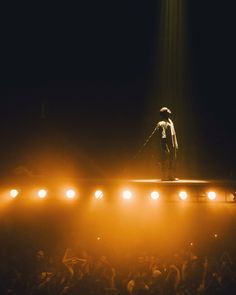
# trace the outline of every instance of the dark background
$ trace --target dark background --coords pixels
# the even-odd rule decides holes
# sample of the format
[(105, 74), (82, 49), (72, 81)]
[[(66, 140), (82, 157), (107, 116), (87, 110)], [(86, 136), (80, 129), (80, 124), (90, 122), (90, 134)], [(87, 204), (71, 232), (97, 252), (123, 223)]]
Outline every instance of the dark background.
[[(147, 125), (149, 101), (151, 94), (150, 80), (154, 71), (154, 61), (156, 57), (159, 28), (160, 8), (161, 1), (80, 1), (76, 3), (48, 4), (18, 3), (2, 9), (3, 15), (1, 20), (0, 113), (0, 135), (1, 139), (0, 174), (6, 176), (16, 174), (16, 167), (24, 167), (35, 175), (56, 175), (61, 174), (78, 177), (159, 177), (158, 171), (154, 167), (155, 157), (147, 146), (135, 160), (133, 157), (145, 141), (156, 122)], [(184, 140), (185, 146), (180, 148), (180, 176), (187, 178), (193, 177), (206, 178), (235, 178), (235, 150), (236, 146), (234, 110), (235, 100), (235, 47), (234, 40), (235, 32), (234, 7), (215, 1), (186, 1), (186, 16), (187, 42), (191, 80), (189, 100), (191, 106), (183, 125), (193, 130)]]

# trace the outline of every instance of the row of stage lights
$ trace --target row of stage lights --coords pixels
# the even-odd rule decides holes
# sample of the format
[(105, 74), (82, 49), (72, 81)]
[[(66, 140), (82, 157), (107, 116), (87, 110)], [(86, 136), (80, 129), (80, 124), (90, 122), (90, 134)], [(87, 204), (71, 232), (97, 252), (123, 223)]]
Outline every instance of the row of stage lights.
[[(78, 196), (76, 190), (72, 189), (69, 189), (64, 192), (64, 196), (68, 199), (74, 199)], [(121, 195), (124, 200), (130, 200), (134, 197), (132, 191), (128, 190), (124, 190)], [(37, 191), (37, 197), (41, 199), (47, 198), (48, 194), (48, 190), (47, 190), (43, 188)], [(152, 191), (149, 196), (152, 200), (156, 201), (160, 199), (161, 197), (159, 192), (157, 191)], [(186, 201), (189, 197), (188, 193), (185, 191), (180, 191), (178, 195), (179, 199), (183, 201)], [(213, 201), (217, 199), (217, 195), (215, 191), (211, 191), (207, 192), (207, 198), (211, 201)], [(11, 189), (9, 192), (9, 196), (12, 198), (16, 198), (20, 195), (20, 191), (16, 189)], [(96, 190), (94, 193), (94, 198), (98, 200), (103, 198), (105, 193), (101, 190)]]

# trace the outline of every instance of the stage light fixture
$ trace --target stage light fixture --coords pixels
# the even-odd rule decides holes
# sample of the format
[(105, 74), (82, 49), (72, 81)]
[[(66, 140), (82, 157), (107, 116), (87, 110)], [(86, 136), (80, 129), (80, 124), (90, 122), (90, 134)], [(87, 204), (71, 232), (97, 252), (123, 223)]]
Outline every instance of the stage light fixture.
[(9, 195), (10, 193), (10, 197), (15, 198), (18, 196), (19, 192), (17, 189), (11, 189)]
[(187, 200), (188, 196), (188, 195), (185, 191), (181, 191), (179, 194), (179, 198), (183, 201)]
[(103, 191), (99, 190), (98, 190), (96, 191), (95, 191), (94, 195), (96, 199), (102, 199), (104, 194), (103, 195)]
[(152, 192), (151, 193), (151, 199), (156, 200), (158, 200), (160, 196), (159, 193), (160, 192), (154, 191)]
[(66, 192), (66, 197), (69, 199), (74, 199), (76, 195), (76, 194), (75, 190), (71, 189), (68, 189)]
[(46, 197), (47, 195), (47, 190), (43, 189), (40, 189), (38, 192), (38, 197), (42, 199)]
[(215, 192), (214, 191), (210, 191), (210, 193), (209, 191), (207, 195), (209, 200), (211, 201), (215, 200), (217, 196)]
[(128, 190), (124, 190), (126, 191), (123, 191), (123, 199), (126, 200), (130, 200), (132, 197), (132, 192)]

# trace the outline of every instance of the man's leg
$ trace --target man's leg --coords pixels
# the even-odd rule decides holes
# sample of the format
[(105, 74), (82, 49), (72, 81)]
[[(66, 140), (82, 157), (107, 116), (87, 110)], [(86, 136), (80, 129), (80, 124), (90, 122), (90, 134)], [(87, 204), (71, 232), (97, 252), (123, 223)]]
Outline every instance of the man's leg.
[(169, 161), (170, 153), (167, 151), (166, 150), (162, 150), (161, 163), (161, 180), (163, 181), (168, 180), (168, 171)]
[(171, 180), (177, 180), (177, 178), (175, 176), (176, 169), (177, 157), (177, 150), (175, 149), (171, 149), (170, 151), (169, 158), (168, 175), (168, 179)]

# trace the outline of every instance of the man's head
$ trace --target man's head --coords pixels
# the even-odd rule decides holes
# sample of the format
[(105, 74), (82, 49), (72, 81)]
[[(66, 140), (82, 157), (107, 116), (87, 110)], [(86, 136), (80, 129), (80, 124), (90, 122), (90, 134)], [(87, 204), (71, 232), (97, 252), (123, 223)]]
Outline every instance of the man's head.
[(162, 107), (159, 112), (160, 112), (160, 116), (163, 118), (169, 118), (171, 114), (170, 108), (169, 110), (167, 107)]

